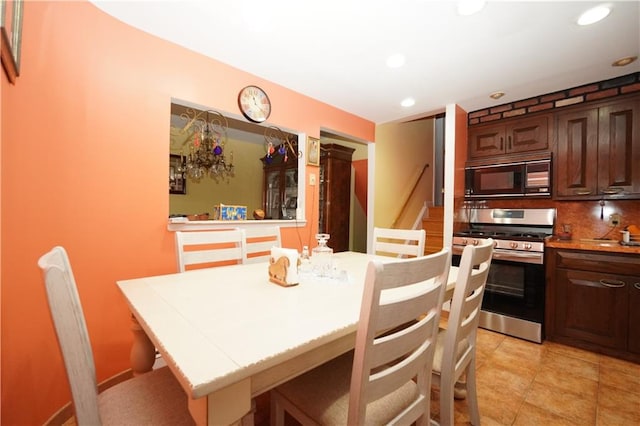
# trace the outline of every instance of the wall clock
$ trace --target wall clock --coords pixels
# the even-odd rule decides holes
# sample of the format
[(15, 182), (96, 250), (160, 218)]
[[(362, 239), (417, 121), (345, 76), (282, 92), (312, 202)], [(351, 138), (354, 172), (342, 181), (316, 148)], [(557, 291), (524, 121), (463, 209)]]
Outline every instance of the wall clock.
[(269, 98), (264, 90), (256, 86), (251, 85), (245, 87), (239, 92), (238, 99), (238, 105), (243, 115), (250, 121), (259, 123), (266, 121), (271, 112), (271, 103)]

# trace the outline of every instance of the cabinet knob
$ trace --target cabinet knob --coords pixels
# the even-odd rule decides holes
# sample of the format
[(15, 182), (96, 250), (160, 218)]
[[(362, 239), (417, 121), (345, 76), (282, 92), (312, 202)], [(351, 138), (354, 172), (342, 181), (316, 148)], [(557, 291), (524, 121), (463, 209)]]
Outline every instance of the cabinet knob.
[(500, 137), (500, 150), (503, 150), (504, 148), (504, 138), (502, 137)]
[(633, 284), (633, 287), (638, 290), (640, 290), (640, 282), (637, 282)]

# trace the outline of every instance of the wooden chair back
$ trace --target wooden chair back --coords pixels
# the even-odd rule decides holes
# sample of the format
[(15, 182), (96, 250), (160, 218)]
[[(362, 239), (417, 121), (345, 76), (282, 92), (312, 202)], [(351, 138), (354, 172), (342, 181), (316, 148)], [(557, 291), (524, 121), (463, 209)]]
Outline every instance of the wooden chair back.
[(225, 265), (223, 264), (246, 263), (246, 241), (243, 229), (226, 229), (228, 230), (204, 231), (178, 231), (175, 233), (176, 243), (176, 253), (179, 272), (183, 272), (189, 269)]
[(83, 312), (70, 263), (64, 247), (57, 246), (40, 258), (38, 264), (42, 271), (51, 315), (64, 362), (70, 386), (77, 424), (101, 424), (98, 405), (98, 395), (93, 354)]
[(275, 227), (269, 226), (265, 227), (261, 226), (252, 226), (245, 229), (247, 256), (246, 263), (252, 263), (263, 262), (269, 260), (272, 247), (282, 247), (280, 227)]
[(429, 424), (431, 371), (441, 310), (450, 266), (450, 253), (448, 248), (432, 255), (400, 260), (384, 264), (379, 261), (369, 262), (365, 281), (365, 288), (356, 340), (350, 394), (348, 424), (364, 424), (367, 404), (392, 392), (415, 377), (419, 390), (417, 398), (405, 407), (392, 423), (410, 424), (419, 419), (421, 424)]
[(50, 311), (56, 335), (62, 355), (71, 391), (75, 416), (75, 425), (94, 425), (153, 424), (159, 426), (195, 425), (193, 419), (189, 412), (187, 396), (169, 368), (163, 367), (118, 383), (99, 393), (96, 378), (94, 360), (84, 315), (68, 256), (64, 248), (57, 246), (41, 257), (37, 264), (42, 270)]
[(478, 246), (467, 245), (464, 249), (462, 254), (447, 323), (447, 329), (442, 331), (444, 337), (437, 350), (436, 360), (433, 371), (434, 381), (440, 388), (440, 424), (445, 425), (453, 425), (453, 412), (454, 386), (465, 372), (466, 374), (467, 403), (470, 411), (471, 423), (475, 425), (480, 425), (480, 418), (477, 403), (475, 380), (476, 337), (482, 301), (493, 253), (494, 241), (490, 238), (482, 241)]
[(424, 229), (415, 230), (383, 228), (375, 227), (373, 235), (374, 243), (374, 254), (380, 255), (393, 256), (401, 258), (423, 256), (426, 237), (426, 233)]

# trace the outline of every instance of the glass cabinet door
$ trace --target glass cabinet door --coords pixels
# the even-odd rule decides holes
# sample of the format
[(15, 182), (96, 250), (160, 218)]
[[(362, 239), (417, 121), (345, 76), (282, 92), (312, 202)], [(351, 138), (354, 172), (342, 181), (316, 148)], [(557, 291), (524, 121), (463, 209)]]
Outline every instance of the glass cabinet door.
[(280, 175), (281, 174), (280, 170), (272, 170), (265, 173), (266, 184), (265, 193), (265, 217), (268, 219), (279, 219), (281, 216), (281, 200)]
[(293, 168), (285, 169), (284, 176), (283, 201), (282, 219), (295, 219), (296, 217), (298, 186), (297, 182), (298, 176), (297, 169)]
[(318, 233), (326, 233), (325, 218), (326, 207), (325, 204), (325, 197), (326, 187), (324, 182), (325, 180), (326, 166), (323, 161), (321, 161), (319, 171), (319, 185), (320, 183), (319, 191), (319, 206)]
[(265, 167), (265, 189), (263, 202), (266, 219), (295, 219), (298, 205), (298, 171), (297, 167), (283, 165), (277, 166)]

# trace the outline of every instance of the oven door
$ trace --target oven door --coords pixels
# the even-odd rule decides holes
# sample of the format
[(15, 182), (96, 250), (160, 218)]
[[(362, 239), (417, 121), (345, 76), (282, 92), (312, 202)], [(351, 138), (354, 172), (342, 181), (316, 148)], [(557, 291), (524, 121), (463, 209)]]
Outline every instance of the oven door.
[[(492, 320), (481, 321), (481, 327), (537, 342), (542, 342), (545, 296), (545, 277), (543, 264), (531, 263), (509, 260), (502, 260), (498, 256), (494, 256), (491, 263), (481, 309)], [(458, 266), (461, 255), (453, 254), (453, 266)]]

